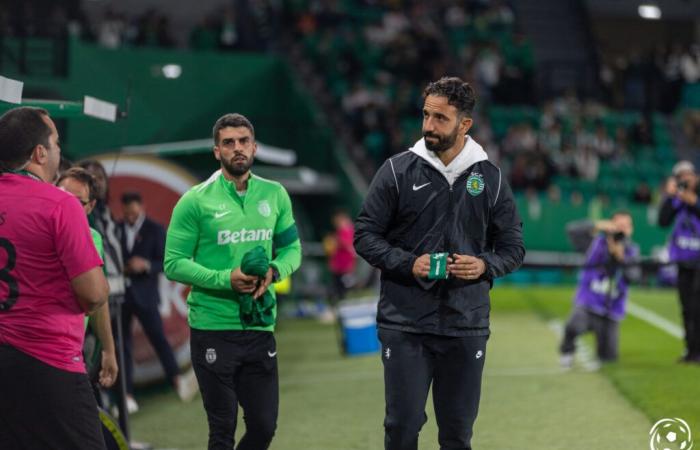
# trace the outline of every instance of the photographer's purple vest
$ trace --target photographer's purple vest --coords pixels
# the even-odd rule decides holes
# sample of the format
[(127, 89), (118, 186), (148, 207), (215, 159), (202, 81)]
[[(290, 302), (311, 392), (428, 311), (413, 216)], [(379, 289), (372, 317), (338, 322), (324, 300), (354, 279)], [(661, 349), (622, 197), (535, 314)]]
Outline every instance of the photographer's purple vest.
[[(606, 238), (603, 234), (595, 237), (589, 248), (586, 263), (587, 268), (583, 270), (580, 276), (579, 283), (575, 298), (575, 304), (597, 314), (616, 320), (621, 320), (625, 314), (625, 305), (628, 294), (628, 284), (623, 275), (622, 268), (618, 268), (611, 277), (607, 270), (603, 265), (612, 258), (608, 250)], [(629, 261), (636, 257), (635, 247), (627, 245), (625, 249), (625, 261)]]
[(689, 211), (680, 200), (674, 199), (672, 202), (674, 209), (678, 211), (676, 216), (673, 230), (671, 236), (671, 240), (669, 244), (669, 256), (670, 260), (675, 262), (690, 261), (694, 261), (693, 267), (699, 265), (700, 261), (700, 219), (694, 214)]

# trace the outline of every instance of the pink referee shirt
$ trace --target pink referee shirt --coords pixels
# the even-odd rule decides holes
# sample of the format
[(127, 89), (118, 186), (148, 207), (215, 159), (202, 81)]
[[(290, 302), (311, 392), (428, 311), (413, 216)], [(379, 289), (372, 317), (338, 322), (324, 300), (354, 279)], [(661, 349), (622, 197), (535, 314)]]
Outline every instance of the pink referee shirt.
[[(85, 313), (79, 304), (70, 283), (73, 278), (102, 264), (91, 237), (85, 213), (79, 202), (74, 196), (51, 185), (23, 175), (5, 173), (0, 175), (0, 308), (0, 344), (7, 344), (54, 367), (71, 372), (86, 372), (82, 354)], [(14, 284), (19, 295), (14, 295), (11, 288)], [(11, 307), (7, 302), (13, 300)]]

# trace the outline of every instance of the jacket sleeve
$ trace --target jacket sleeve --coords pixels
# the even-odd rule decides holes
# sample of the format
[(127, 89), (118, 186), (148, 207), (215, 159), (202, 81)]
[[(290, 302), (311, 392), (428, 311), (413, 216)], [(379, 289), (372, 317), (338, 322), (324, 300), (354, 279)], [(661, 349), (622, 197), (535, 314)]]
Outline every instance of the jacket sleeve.
[(387, 160), (378, 171), (370, 185), (368, 192), (356, 221), (354, 244), (356, 252), (371, 265), (387, 273), (407, 277), (412, 276), (412, 269), (417, 256), (401, 248), (392, 246), (386, 238), (389, 227), (397, 211), (399, 190), (390, 160)]
[(496, 203), (492, 209), (489, 230), (489, 239), (492, 246), (491, 250), (477, 256), (487, 263), (486, 277), (490, 279), (503, 276), (514, 271), (522, 264), (525, 253), (522, 231), (522, 223), (518, 213), (511, 189), (505, 180), (501, 180), (500, 192), (496, 199)]
[(584, 219), (582, 220), (577, 220), (567, 223), (566, 230), (567, 235), (575, 251), (583, 253), (586, 252), (592, 242), (594, 235), (595, 226), (594, 222), (588, 219)]
[(221, 270), (215, 270), (209, 269), (194, 261), (193, 257), (199, 241), (199, 214), (198, 205), (190, 192), (184, 195), (175, 206), (166, 236), (164, 264), (165, 273), (168, 279), (190, 285), (208, 289), (225, 290), (233, 290), (230, 280), (231, 269)]
[(603, 233), (599, 233), (592, 241), (587, 252), (585, 265), (590, 267), (604, 264), (609, 258), (609, 252), (607, 239)]
[(275, 257), (271, 263), (278, 271), (281, 279), (286, 278), (300, 267), (302, 255), (301, 245), (297, 229), (293, 215), (293, 210), (290, 197), (284, 188), (280, 188), (280, 197), (279, 201), (280, 209), (280, 214), (275, 227), (273, 239), (275, 250)]
[(663, 202), (660, 208), (658, 218), (658, 222), (659, 226), (666, 227), (671, 225), (678, 211), (677, 205), (674, 201), (674, 197), (666, 197)]
[(152, 223), (154, 236), (153, 251), (150, 260), (150, 268), (149, 272), (156, 275), (163, 272), (164, 249), (165, 245), (165, 229), (159, 224), (154, 222)]

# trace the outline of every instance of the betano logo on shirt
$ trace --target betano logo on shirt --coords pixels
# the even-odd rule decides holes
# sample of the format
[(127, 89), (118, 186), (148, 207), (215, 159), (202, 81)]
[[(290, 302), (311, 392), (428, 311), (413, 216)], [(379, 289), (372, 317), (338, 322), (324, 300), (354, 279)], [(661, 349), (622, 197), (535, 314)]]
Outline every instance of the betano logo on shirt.
[(273, 231), (272, 229), (263, 229), (251, 230), (241, 229), (240, 231), (224, 230), (218, 231), (217, 240), (218, 245), (237, 244), (237, 243), (248, 242), (271, 240)]

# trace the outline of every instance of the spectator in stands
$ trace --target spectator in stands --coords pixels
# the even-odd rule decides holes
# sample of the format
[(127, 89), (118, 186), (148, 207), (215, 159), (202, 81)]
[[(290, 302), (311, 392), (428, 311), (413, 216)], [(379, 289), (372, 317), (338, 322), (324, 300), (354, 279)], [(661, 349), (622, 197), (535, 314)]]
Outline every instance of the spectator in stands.
[(700, 211), (698, 207), (698, 177), (693, 164), (688, 161), (680, 161), (673, 168), (672, 177), (667, 180), (664, 193), (665, 197), (659, 212), (659, 225), (666, 227), (673, 224), (669, 247), (670, 260), (678, 264), (678, 287), (685, 333), (686, 352), (678, 362), (700, 363), (700, 294), (700, 236)]
[(597, 179), (598, 175), (600, 162), (598, 156), (591, 146), (584, 146), (576, 151), (574, 158), (576, 170), (579, 177), (585, 180), (593, 181)]
[(654, 146), (654, 139), (653, 134), (650, 123), (648, 117), (642, 116), (639, 121), (634, 124), (631, 131), (630, 136), (631, 141), (636, 145), (641, 146)]
[(604, 125), (599, 122), (596, 125), (594, 134), (590, 137), (590, 144), (592, 148), (601, 159), (605, 160), (609, 160), (613, 158), (615, 154), (615, 147), (611, 138), (610, 138)]
[(639, 268), (624, 266), (638, 259), (640, 249), (631, 239), (633, 228), (632, 216), (627, 212), (622, 211), (614, 213), (610, 220), (578, 224), (567, 228), (572, 241), (580, 248), (585, 247), (585, 241), (589, 242), (585, 266), (582, 272), (574, 300), (574, 308), (565, 328), (564, 336), (560, 348), (561, 355), (560, 362), (563, 367), (569, 368), (573, 365), (576, 340), (581, 334), (591, 331), (595, 333), (597, 358), (602, 362), (609, 362), (617, 360), (619, 343), (619, 323), (625, 316), (625, 306), (628, 296), (628, 285), (630, 281), (640, 277)]
[(638, 183), (635, 189), (632, 200), (636, 203), (645, 204), (650, 204), (652, 200), (652, 195), (651, 190), (647, 182), (643, 181)]

